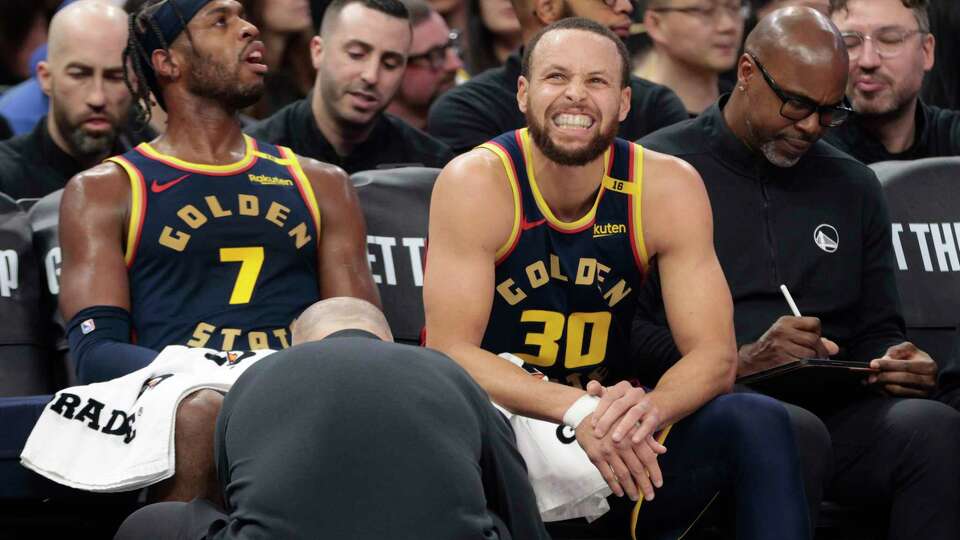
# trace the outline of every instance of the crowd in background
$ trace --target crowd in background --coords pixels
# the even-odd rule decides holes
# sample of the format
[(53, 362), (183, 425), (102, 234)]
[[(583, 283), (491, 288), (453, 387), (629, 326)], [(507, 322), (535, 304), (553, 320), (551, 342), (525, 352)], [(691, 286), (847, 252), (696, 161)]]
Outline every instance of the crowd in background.
[[(916, 6), (926, 4), (926, 13), (901, 26), (867, 30), (841, 0), (401, 0), (406, 11), (402, 18), (381, 9), (364, 18), (340, 17), (335, 28), (321, 19), (327, 0), (239, 0), (265, 46), (262, 62), (269, 66), (263, 98), (239, 114), (245, 134), (291, 148), (296, 154), (339, 166), (347, 173), (414, 164), (441, 169), (454, 158), (504, 132), (525, 126), (526, 118), (517, 108), (516, 87), (526, 42), (548, 24), (573, 16), (587, 18), (612, 30), (630, 49), (631, 109), (619, 126), (619, 137), (665, 147), (680, 157), (687, 148), (672, 148), (672, 136), (699, 123), (650, 136), (688, 120), (715, 121), (738, 88), (738, 67), (744, 56), (744, 39), (763, 17), (784, 6), (805, 5), (823, 12), (838, 26), (851, 64), (843, 102), (824, 105), (808, 97), (789, 94), (777, 85), (783, 67), (774, 59), (749, 57), (783, 105), (779, 114), (798, 123), (818, 112), (816, 135), (794, 160), (762, 150), (768, 161), (786, 171), (820, 138), (863, 163), (960, 155), (960, 48), (955, 31), (960, 27), (960, 4), (955, 0), (902, 0), (902, 5), (916, 15)], [(0, 0), (0, 42), (6, 54), (0, 58), (0, 192), (15, 200), (38, 199), (62, 189), (73, 175), (165, 132), (165, 113), (153, 97), (138, 96), (120, 53), (127, 44), (127, 19), (118, 13), (98, 23), (51, 22), (55, 13), (71, 0)], [(128, 13), (140, 9), (147, 0), (112, 1)], [(858, 163), (849, 170), (872, 177)], [(802, 111), (791, 119), (790, 105)], [(743, 96), (732, 101), (743, 107)]]
[[(674, 2), (657, 0), (605, 0), (632, 55), (634, 74), (668, 87), (680, 97), (690, 115), (696, 115), (732, 88), (735, 77), (733, 67), (744, 39), (758, 19), (779, 7), (803, 4), (829, 13), (829, 0), (716, 0)], [(524, 36), (519, 19), (510, 0), (409, 0), (413, 27), (422, 27), (421, 34), (433, 32), (429, 39), (415, 35), (402, 84), (395, 90), (389, 111), (415, 127), (433, 134), (426, 124), (426, 111), (442, 93), (486, 71), (508, 64), (510, 55), (521, 48)], [(244, 111), (245, 124), (268, 117), (287, 105), (308, 95), (314, 87), (316, 68), (310, 58), (310, 41), (316, 32), (326, 0), (242, 0), (248, 19), (256, 25), (266, 46), (266, 63), (270, 66), (264, 98)], [(28, 132), (45, 112), (48, 101), (37, 82), (37, 64), (46, 57), (47, 24), (57, 9), (71, 0), (2, 0), (4, 16), (0, 23), (0, 42), (7, 53), (0, 60), (0, 140)], [(929, 1), (929, 33), (936, 39), (935, 62), (923, 79), (921, 96), (925, 104), (952, 110), (960, 105), (960, 75), (955, 68), (959, 52), (955, 30), (960, 22), (960, 4), (946, 0)], [(156, 107), (149, 137), (163, 130), (163, 111)], [(138, 9), (145, 0), (115, 1), (129, 12)], [(444, 136), (442, 126), (437, 128), (440, 138), (458, 153), (465, 149)], [(134, 136), (134, 141), (151, 138)]]

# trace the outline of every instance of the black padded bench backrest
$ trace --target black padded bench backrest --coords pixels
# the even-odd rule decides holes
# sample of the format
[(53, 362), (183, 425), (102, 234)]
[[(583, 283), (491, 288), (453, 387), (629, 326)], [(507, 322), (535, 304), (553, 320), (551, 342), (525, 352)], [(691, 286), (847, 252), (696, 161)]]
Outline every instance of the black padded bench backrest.
[(51, 384), (42, 331), (43, 326), (40, 305), (40, 287), (39, 268), (33, 246), (32, 233), (28, 218), (15, 201), (0, 193), (0, 396), (22, 396), (49, 392)]
[(54, 370), (55, 382), (58, 387), (75, 385), (75, 374), (67, 357), (68, 348), (65, 337), (65, 325), (58, 308), (60, 285), (61, 252), (59, 242), (59, 208), (63, 192), (62, 188), (42, 198), (31, 206), (28, 215), (34, 236), (34, 247), (39, 259), (41, 280), (41, 305), (45, 334), (59, 368)]
[(377, 283), (385, 314), (397, 341), (417, 344), (424, 321), (422, 294), (423, 272), (431, 192), (440, 169), (417, 167), (356, 172), (351, 178), (357, 190), (367, 225), (368, 257), (374, 278)]
[(942, 369), (957, 365), (958, 359), (952, 358), (957, 326), (960, 322), (960, 157), (954, 158), (933, 158), (911, 161), (896, 161), (875, 163), (870, 167), (877, 173), (884, 191), (890, 213), (897, 280), (909, 337), (938, 361)]

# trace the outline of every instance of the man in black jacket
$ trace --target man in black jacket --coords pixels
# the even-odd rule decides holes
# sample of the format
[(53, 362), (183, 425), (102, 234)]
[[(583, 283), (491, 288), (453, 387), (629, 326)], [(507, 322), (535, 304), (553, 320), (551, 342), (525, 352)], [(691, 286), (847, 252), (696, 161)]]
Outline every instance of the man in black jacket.
[[(925, 399), (905, 399), (929, 395), (935, 384), (936, 363), (906, 340), (893, 270), (890, 224), (879, 183), (869, 168), (819, 140), (825, 127), (841, 123), (849, 113), (842, 105), (848, 58), (838, 31), (825, 16), (809, 8), (788, 8), (771, 13), (751, 34), (738, 65), (738, 84), (734, 92), (698, 118), (656, 133), (640, 141), (651, 149), (679, 156), (695, 167), (703, 179), (713, 206), (716, 249), (734, 298), (740, 377), (800, 358), (831, 356), (868, 362), (878, 371), (868, 377), (866, 386), (838, 390), (825, 387), (814, 388), (806, 409), (788, 404), (805, 465), (808, 500), (815, 511), (823, 491), (836, 500), (892, 505), (889, 538), (960, 538), (960, 463), (960, 413), (943, 404)], [(633, 331), (638, 363), (668, 364), (679, 357), (648, 296)], [(792, 316), (778, 286), (786, 283), (804, 317)]]
[(206, 501), (157, 503), (129, 517), (115, 538), (268, 538), (488, 540), (516, 538), (534, 540), (549, 538), (540, 519), (535, 498), (508, 422), (492, 405), (486, 393), (456, 363), (436, 351), (393, 343), (384, 315), (371, 304), (358, 299), (341, 297), (319, 302), (304, 312), (293, 327), (294, 347), (265, 358), (245, 372), (227, 394), (217, 422), (215, 449), (219, 480), (225, 494), (228, 516)]
[[(489, 70), (444, 94), (432, 105), (429, 113), (427, 131), (450, 146), (458, 155), (505, 132), (526, 126), (526, 118), (517, 105), (517, 83), (521, 68), (522, 49), (510, 55), (504, 66)], [(524, 43), (528, 42), (538, 31), (553, 22), (572, 16), (581, 16), (611, 28), (622, 40), (629, 35), (633, 2), (625, 0), (512, 0), (522, 29)], [(658, 129), (689, 118), (684, 103), (668, 88), (637, 77), (632, 77), (630, 83), (632, 95), (629, 114), (620, 124), (618, 136), (625, 139), (634, 140)]]
[(335, 0), (327, 8), (319, 34), (311, 40), (311, 56), (317, 75), (313, 91), (310, 95), (283, 108), (270, 117), (248, 128), (248, 134), (271, 143), (290, 147), (295, 153), (339, 166), (348, 173), (398, 165), (415, 165), (442, 168), (454, 155), (446, 145), (384, 111), (401, 84), (411, 42), (411, 31), (407, 9), (397, 0)]
[(50, 98), (49, 112), (31, 132), (0, 143), (0, 191), (15, 199), (38, 198), (64, 187), (68, 179), (113, 154), (122, 153), (129, 147), (121, 132), (126, 124), (131, 102), (130, 94), (123, 81), (121, 54), (127, 38), (127, 18), (123, 10), (106, 4), (82, 2), (64, 8), (51, 20), (47, 60), (38, 64), (38, 77), (43, 90)]
[(935, 40), (931, 33), (926, 0), (831, 0), (831, 17), (843, 34), (850, 57), (849, 76), (846, 93), (857, 113), (855, 118), (827, 135), (827, 141), (865, 163), (892, 160), (907, 160), (931, 157), (960, 155), (960, 112), (942, 109), (925, 104), (919, 98), (924, 74), (933, 67)]

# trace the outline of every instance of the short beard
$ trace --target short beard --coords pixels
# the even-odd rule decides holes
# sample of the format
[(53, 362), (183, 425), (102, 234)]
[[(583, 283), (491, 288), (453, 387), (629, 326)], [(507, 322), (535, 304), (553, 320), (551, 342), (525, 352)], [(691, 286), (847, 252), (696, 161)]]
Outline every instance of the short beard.
[(772, 164), (778, 167), (785, 168), (789, 168), (795, 166), (804, 155), (797, 156), (796, 158), (788, 158), (777, 152), (775, 146), (776, 140), (772, 140), (760, 145), (760, 150), (767, 160)]
[(872, 120), (883, 120), (896, 118), (902, 115), (906, 109), (907, 103), (894, 102), (885, 107), (878, 107), (873, 104), (869, 104), (866, 109), (855, 107), (856, 113), (861, 119)]
[(528, 127), (534, 143), (548, 159), (562, 166), (578, 167), (583, 166), (593, 161), (609, 148), (616, 136), (618, 124), (614, 123), (607, 132), (602, 132), (585, 147), (575, 151), (566, 151), (555, 145), (546, 130), (531, 116), (528, 120)]
[(81, 125), (72, 125), (64, 113), (59, 110), (54, 110), (54, 122), (69, 148), (71, 155), (80, 161), (84, 161), (110, 153), (114, 146), (117, 135), (117, 126), (111, 126), (110, 132), (94, 135), (86, 132)]
[(224, 65), (215, 61), (211, 55), (204, 55), (191, 48), (193, 58), (190, 63), (187, 81), (187, 88), (194, 95), (221, 103), (230, 111), (236, 111), (252, 106), (260, 100), (264, 93), (265, 85), (262, 79), (258, 82), (245, 86), (241, 85), (236, 72), (230, 73)]
[[(778, 167), (785, 168), (789, 168), (795, 166), (803, 156), (802, 155), (795, 158), (788, 158), (777, 152), (775, 145), (776, 138), (758, 144), (758, 149), (768, 162)], [(757, 132), (749, 118), (745, 118), (745, 123), (749, 134), (754, 141), (758, 141), (760, 138)]]
[(327, 114), (345, 134), (351, 137), (367, 134), (382, 116), (385, 106), (383, 106), (373, 114), (367, 122), (358, 122), (346, 117), (336, 108), (336, 104), (341, 96), (336, 86), (334, 77), (322, 68), (319, 72), (321, 103)]

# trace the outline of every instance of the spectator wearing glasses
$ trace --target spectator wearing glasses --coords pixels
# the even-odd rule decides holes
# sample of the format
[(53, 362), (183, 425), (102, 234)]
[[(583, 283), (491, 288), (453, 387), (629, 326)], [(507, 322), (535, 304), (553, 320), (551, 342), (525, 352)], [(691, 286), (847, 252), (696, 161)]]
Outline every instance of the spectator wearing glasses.
[(339, 166), (349, 173), (399, 165), (443, 166), (454, 156), (447, 146), (384, 111), (400, 86), (411, 44), (412, 34), (407, 8), (397, 0), (334, 0), (325, 11), (319, 35), (311, 39), (311, 59), (317, 74), (313, 90), (310, 95), (283, 108), (272, 116), (248, 128), (247, 132), (256, 138), (292, 148), (295, 153)]
[(740, 48), (747, 8), (738, 0), (650, 0), (644, 15), (644, 26), (653, 46), (640, 61), (636, 71), (641, 77), (665, 85), (677, 93), (691, 116), (696, 116), (715, 102), (721, 93), (719, 75), (734, 66)]
[[(489, 70), (446, 93), (431, 107), (428, 119), (428, 132), (446, 143), (459, 155), (503, 133), (526, 126), (526, 120), (517, 103), (517, 85), (521, 70), (522, 48), (509, 56), (504, 66)], [(630, 35), (631, 17), (634, 7), (631, 0), (511, 0), (522, 29), (524, 43), (528, 42), (538, 31), (551, 23), (574, 16), (586, 18), (609, 28), (622, 40)], [(631, 94), (630, 109), (626, 117), (620, 124), (618, 136), (631, 140), (688, 118), (683, 102), (669, 88), (634, 76), (630, 81)]]
[(463, 67), (457, 48), (457, 34), (451, 31), (442, 17), (423, 0), (402, 0), (409, 11), (413, 34), (412, 41), (405, 71), (399, 89), (388, 107), (387, 112), (422, 130), (426, 130), (428, 110), (431, 104), (443, 93), (451, 89), (456, 83), (457, 72)]
[(857, 114), (851, 122), (828, 135), (828, 141), (865, 163), (892, 160), (906, 160), (960, 154), (960, 112), (945, 110), (925, 104), (919, 97), (925, 73), (934, 66), (935, 38), (931, 35), (926, 0), (831, 0), (831, 17), (842, 32), (850, 57), (850, 70), (846, 92)]
[(428, 0), (432, 7), (442, 16), (449, 27), (455, 31), (462, 34), (468, 26), (468, 21), (469, 17), (468, 12), (467, 0)]
[[(827, 128), (841, 125), (851, 112), (843, 103), (848, 61), (841, 34), (827, 16), (808, 7), (789, 7), (769, 14), (750, 35), (737, 65), (738, 87), (698, 118), (663, 130), (639, 141), (647, 148), (681, 157), (699, 171), (712, 203), (716, 251), (734, 299), (734, 321), (739, 352), (738, 378), (800, 358), (827, 357), (866, 362), (878, 370), (865, 385), (830, 387), (824, 382), (809, 399), (787, 404), (805, 471), (805, 488), (813, 516), (824, 493), (834, 500), (891, 507), (889, 539), (960, 538), (960, 413), (941, 403), (923, 398), (935, 387), (936, 363), (906, 340), (894, 273), (890, 223), (879, 181), (868, 167), (819, 139)], [(681, 358), (666, 328), (658, 286), (652, 279), (644, 291), (632, 335), (637, 363), (656, 373)], [(786, 283), (804, 317), (792, 316), (778, 286)]]

